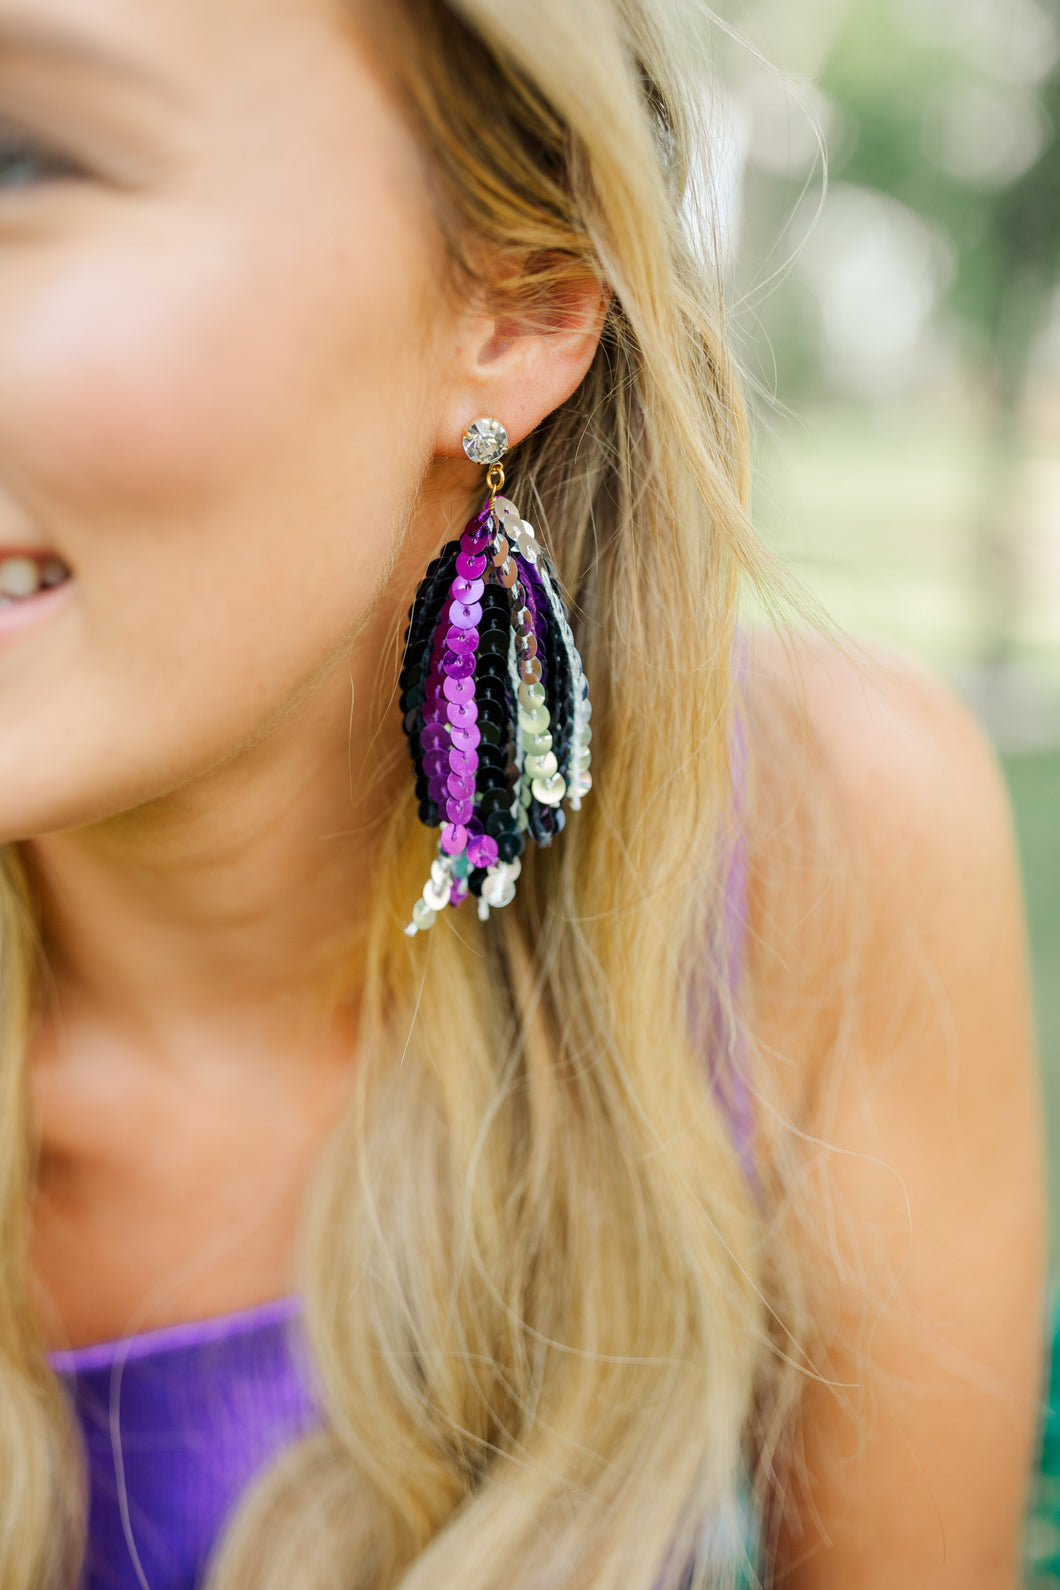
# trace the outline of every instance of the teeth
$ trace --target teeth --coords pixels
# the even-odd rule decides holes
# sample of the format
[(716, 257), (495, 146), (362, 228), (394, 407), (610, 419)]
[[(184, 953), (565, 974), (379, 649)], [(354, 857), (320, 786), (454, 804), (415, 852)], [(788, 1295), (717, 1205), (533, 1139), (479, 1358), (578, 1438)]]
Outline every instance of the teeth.
[(30, 556), (15, 555), (0, 560), (0, 605), (7, 606), (13, 601), (29, 598), (41, 590), (61, 584), (68, 576), (69, 572), (62, 560), (49, 554), (40, 561)]
[(24, 598), (35, 594), (40, 588), (41, 573), (39, 565), (32, 558), (20, 556), (4, 558), (0, 563), (0, 593), (17, 598)]

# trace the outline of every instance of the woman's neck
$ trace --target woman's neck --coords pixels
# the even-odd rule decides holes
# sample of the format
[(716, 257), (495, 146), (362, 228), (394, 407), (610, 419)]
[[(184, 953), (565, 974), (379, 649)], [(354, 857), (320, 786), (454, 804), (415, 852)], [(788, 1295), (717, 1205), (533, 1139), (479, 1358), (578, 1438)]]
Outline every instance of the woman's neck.
[[(74, 1345), (244, 1307), (291, 1290), (296, 1234), (306, 1191), (324, 1143), (346, 1105), (358, 1047), (356, 935), (372, 879), (373, 810), (367, 744), (349, 731), (351, 681), (335, 670), (270, 737), (162, 802), (94, 827), (46, 836), (23, 847), (40, 904), (48, 968), (30, 1052), (33, 1103), (40, 1149), (34, 1216), (34, 1267), (49, 1344)], [(354, 959), (344, 1001), (328, 1000), (339, 945)]]
[(47, 957), (59, 997), (160, 1041), (175, 1037), (184, 1023), (257, 1012), (283, 1025), (282, 1010), (296, 1023), (319, 1002), (329, 947), (354, 933), (371, 878), (374, 817), (367, 745), (351, 723), (351, 678), (336, 669), (288, 719), (257, 744), (161, 800), (97, 825), (36, 838), (22, 847), (41, 909)]

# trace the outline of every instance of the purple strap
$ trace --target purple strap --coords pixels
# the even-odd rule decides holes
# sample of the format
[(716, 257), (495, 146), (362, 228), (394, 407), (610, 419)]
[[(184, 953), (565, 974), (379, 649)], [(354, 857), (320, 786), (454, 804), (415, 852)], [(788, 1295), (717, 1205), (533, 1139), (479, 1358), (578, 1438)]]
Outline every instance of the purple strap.
[[(710, 1082), (730, 1121), (732, 1138), (749, 1184), (758, 1192), (760, 1184), (753, 1148), (754, 1118), (751, 1091), (746, 1073), (746, 1053), (739, 1029), (726, 1022), (715, 991), (722, 983), (736, 999), (746, 973), (747, 907), (749, 856), (744, 814), (748, 763), (747, 727), (739, 703), (734, 720), (731, 760), (734, 823), (728, 842), (722, 935), (724, 962), (720, 968), (695, 966), (690, 982), (690, 1007), (693, 1023), (698, 1023), (704, 1004), (709, 1013), (704, 1041), (709, 1057)], [(736, 647), (737, 684), (742, 687), (747, 662), (741, 638)], [(702, 987), (703, 972), (714, 970), (705, 1000)]]

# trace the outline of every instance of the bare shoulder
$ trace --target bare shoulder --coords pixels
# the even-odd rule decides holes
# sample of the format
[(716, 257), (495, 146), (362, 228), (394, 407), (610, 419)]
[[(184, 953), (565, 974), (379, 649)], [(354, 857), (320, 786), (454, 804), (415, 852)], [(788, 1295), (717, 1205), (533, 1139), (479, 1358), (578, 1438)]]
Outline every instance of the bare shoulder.
[(786, 1521), (779, 1557), (785, 1584), (796, 1589), (911, 1582), (1009, 1590), (1017, 1584), (1019, 1544), (1040, 1387), (1045, 1217), (1041, 1111), (1031, 1023), (1022, 899), (1010, 811), (1002, 771), (973, 718), (945, 684), (905, 659), (878, 650), (850, 657), (818, 639), (785, 645), (755, 636), (749, 674), (752, 981), (758, 1093), (768, 1152), (786, 1165), (790, 1248), (800, 1255), (816, 1335), (813, 1362), (822, 1379), (806, 1382), (799, 1437), (806, 1482)]
[[(948, 684), (909, 658), (877, 647), (842, 650), (814, 634), (785, 639), (762, 631), (752, 635), (747, 691), (751, 746), (752, 927), (761, 1017), (790, 1023), (792, 1001), (805, 1013), (794, 1029), (810, 1045), (801, 1079), (808, 1082), (813, 1055), (825, 1052), (820, 1025), (840, 1020), (855, 961), (863, 998), (874, 986), (888, 986), (893, 1006), (932, 965), (951, 979), (992, 963), (1003, 946), (1009, 966), (1024, 950), (1018, 866), (1010, 807), (999, 762), (975, 719)], [(808, 1028), (811, 1005), (820, 1019), (815, 1031)]]
[(843, 803), (852, 831), (857, 830), (867, 850), (906, 853), (930, 839), (929, 854), (916, 859), (944, 865), (948, 854), (961, 850), (964, 836), (988, 839), (1010, 850), (1011, 828), (1003, 780), (996, 757), (973, 716), (946, 682), (908, 657), (877, 646), (843, 650), (814, 634), (784, 640), (770, 632), (754, 634), (748, 683), (754, 719), (782, 716), (788, 728), (786, 776), (802, 785), (814, 774), (825, 784), (824, 793)]

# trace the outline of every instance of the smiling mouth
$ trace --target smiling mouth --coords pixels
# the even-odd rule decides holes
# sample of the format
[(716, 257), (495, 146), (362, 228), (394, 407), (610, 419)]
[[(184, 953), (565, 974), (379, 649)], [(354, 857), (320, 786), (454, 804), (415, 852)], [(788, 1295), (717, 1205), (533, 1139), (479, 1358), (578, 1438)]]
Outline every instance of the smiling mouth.
[(18, 553), (0, 557), (0, 610), (25, 603), (43, 592), (64, 584), (70, 577), (70, 570), (61, 559), (51, 553)]

